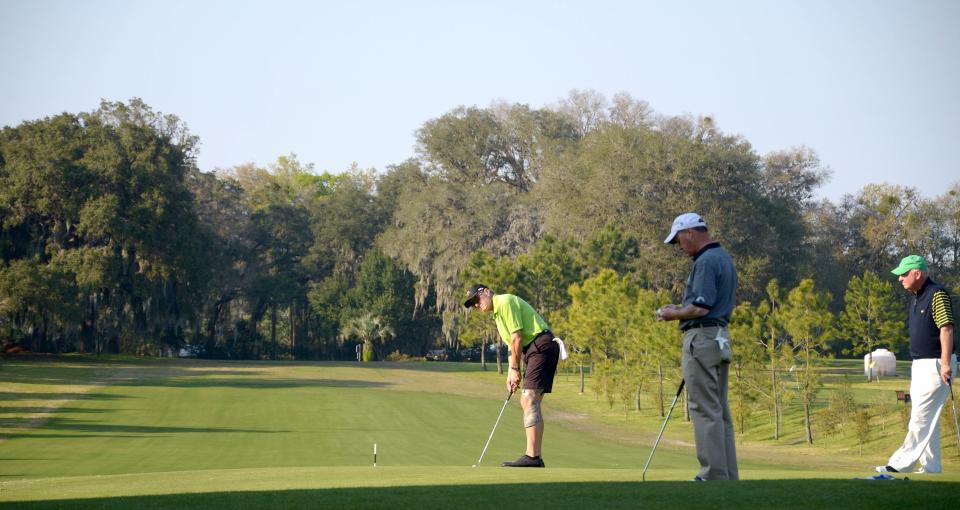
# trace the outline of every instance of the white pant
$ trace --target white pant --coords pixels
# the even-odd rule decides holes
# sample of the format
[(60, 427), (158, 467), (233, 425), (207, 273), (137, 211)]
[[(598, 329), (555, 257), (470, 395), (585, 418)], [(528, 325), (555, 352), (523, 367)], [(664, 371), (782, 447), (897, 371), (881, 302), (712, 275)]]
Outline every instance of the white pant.
[[(941, 473), (940, 448), (940, 415), (951, 391), (940, 377), (940, 359), (914, 359), (911, 369), (910, 395), (912, 403), (911, 415), (907, 433), (902, 446), (891, 456), (887, 464), (899, 472)], [(951, 360), (954, 377), (957, 372), (956, 368), (957, 358), (954, 354)]]

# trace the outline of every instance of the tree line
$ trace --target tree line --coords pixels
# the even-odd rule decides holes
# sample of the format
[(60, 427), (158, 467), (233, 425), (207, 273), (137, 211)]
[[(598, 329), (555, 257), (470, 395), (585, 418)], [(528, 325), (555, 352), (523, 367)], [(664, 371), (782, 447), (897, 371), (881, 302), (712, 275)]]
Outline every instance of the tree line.
[[(595, 365), (600, 386), (622, 399), (638, 395), (644, 384), (659, 387), (676, 367), (675, 333), (652, 322), (652, 309), (679, 296), (690, 261), (661, 242), (675, 214), (697, 210), (737, 261), (741, 284), (734, 334), (743, 367), (773, 378), (769, 384), (749, 383), (756, 393), (777, 393), (776, 375), (787, 363), (867, 350), (864, 345), (903, 349), (903, 291), (891, 284), (890, 268), (906, 253), (924, 254), (947, 286), (960, 284), (960, 184), (929, 200), (912, 187), (870, 184), (836, 203), (813, 198), (830, 173), (813, 150), (800, 146), (760, 156), (742, 136), (723, 133), (710, 117), (664, 116), (625, 93), (609, 99), (593, 91), (574, 91), (554, 105), (540, 108), (502, 102), (485, 107), (458, 107), (424, 123), (417, 132), (414, 156), (380, 171), (351, 168), (340, 173), (321, 172), (290, 154), (265, 167), (247, 164), (201, 172), (196, 163), (199, 140), (177, 116), (158, 113), (138, 99), (102, 103), (96, 111), (43, 118), (0, 130), (0, 337), (6, 345), (38, 352), (101, 352), (160, 355), (186, 348), (204, 357), (240, 359), (353, 359), (361, 342), (369, 360), (422, 355), (439, 346), (453, 350), (496, 341), (490, 323), (463, 311), (461, 303), (465, 287), (475, 281), (527, 298), (575, 347), (576, 356)], [(813, 369), (804, 383), (812, 392), (817, 384)]]

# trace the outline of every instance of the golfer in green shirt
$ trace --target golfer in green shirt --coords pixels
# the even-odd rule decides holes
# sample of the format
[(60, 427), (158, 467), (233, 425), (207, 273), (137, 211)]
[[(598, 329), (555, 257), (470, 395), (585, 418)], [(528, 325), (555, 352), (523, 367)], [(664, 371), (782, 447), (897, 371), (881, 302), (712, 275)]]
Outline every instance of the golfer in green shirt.
[[(468, 308), (476, 308), (485, 313), (492, 312), (500, 337), (510, 348), (507, 390), (512, 394), (522, 385), (521, 403), (526, 433), (526, 453), (517, 460), (503, 463), (503, 467), (545, 467), (541, 456), (541, 446), (544, 428), (541, 406), (543, 395), (552, 391), (552, 385), (561, 352), (559, 341), (554, 341), (554, 336), (545, 320), (524, 300), (514, 295), (506, 294), (494, 294), (486, 285), (476, 284), (469, 289), (464, 306)], [(524, 372), (521, 374), (521, 352)]]

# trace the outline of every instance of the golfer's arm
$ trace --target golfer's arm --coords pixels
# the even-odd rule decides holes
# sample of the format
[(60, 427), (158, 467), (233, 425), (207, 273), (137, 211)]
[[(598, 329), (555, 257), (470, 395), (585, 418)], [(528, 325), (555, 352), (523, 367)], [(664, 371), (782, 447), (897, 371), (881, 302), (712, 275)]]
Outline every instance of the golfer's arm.
[(941, 358), (941, 366), (950, 367), (950, 359), (953, 352), (953, 331), (954, 327), (951, 323), (940, 328)]
[(520, 367), (520, 362), (522, 350), (522, 336), (520, 331), (512, 332), (511, 339), (511, 344), (509, 364), (510, 367), (516, 367), (519, 371)]
[(667, 315), (664, 316), (668, 320), (686, 320), (700, 318), (710, 313), (708, 309), (690, 304), (680, 308), (669, 310)]

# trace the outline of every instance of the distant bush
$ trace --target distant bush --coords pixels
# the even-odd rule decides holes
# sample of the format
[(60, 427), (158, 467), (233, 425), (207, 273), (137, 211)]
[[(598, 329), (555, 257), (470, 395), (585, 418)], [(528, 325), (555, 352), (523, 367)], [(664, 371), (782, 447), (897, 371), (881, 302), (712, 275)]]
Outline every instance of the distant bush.
[(414, 361), (424, 361), (427, 359), (424, 357), (412, 356), (402, 353), (398, 350), (397, 350), (387, 355), (386, 361), (391, 361), (405, 362)]

